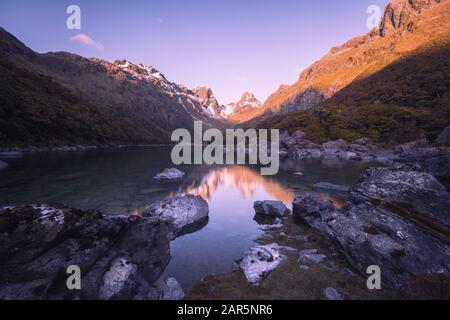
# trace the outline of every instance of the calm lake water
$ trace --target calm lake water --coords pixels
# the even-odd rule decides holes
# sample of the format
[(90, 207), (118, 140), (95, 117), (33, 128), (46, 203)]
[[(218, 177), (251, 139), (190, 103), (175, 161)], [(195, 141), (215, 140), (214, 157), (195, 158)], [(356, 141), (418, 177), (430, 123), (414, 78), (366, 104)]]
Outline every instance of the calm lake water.
[(171, 166), (169, 147), (152, 147), (148, 148), (80, 152), (74, 153), (30, 154), (18, 159), (7, 159), (9, 166), (0, 172), (0, 206), (39, 203), (62, 203), (76, 208), (93, 209), (112, 214), (136, 213), (154, 201), (169, 196), (188, 193), (199, 195), (209, 202), (210, 214), (209, 224), (197, 232), (177, 238), (171, 245), (172, 259), (164, 275), (175, 277), (186, 290), (206, 275), (217, 274), (231, 271), (233, 262), (246, 250), (254, 244), (256, 239), (264, 233), (254, 219), (253, 203), (258, 200), (281, 200), (290, 208), (295, 194), (310, 193), (333, 201), (339, 206), (343, 200), (339, 195), (315, 191), (310, 187), (317, 182), (327, 182), (344, 185), (349, 185), (355, 182), (363, 170), (370, 165), (359, 162), (329, 160), (287, 161), (282, 163), (279, 175), (272, 177), (261, 177), (258, 168), (243, 166), (180, 166), (179, 168), (187, 173), (186, 178), (178, 183), (161, 183), (152, 179), (156, 174)]

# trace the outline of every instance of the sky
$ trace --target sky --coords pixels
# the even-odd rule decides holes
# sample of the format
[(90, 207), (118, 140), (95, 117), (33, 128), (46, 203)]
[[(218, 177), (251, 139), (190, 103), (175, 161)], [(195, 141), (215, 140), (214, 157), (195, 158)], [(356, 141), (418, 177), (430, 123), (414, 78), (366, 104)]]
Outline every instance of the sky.
[[(331, 47), (341, 44), (353, 37), (367, 33), (368, 6), (376, 5), (383, 9), (388, 0), (154, 0), (78, 0), (0, 0), (0, 26), (10, 32), (36, 52), (67, 51), (89, 57), (97, 57), (112, 61), (123, 59), (156, 67), (170, 80), (193, 88), (200, 85), (209, 85), (221, 104), (237, 101), (245, 91), (250, 91), (263, 101), (282, 84), (293, 84), (299, 77), (300, 72), (328, 52)], [(81, 10), (81, 30), (69, 30), (65, 23), (69, 17), (65, 10), (71, 5), (78, 5)]]

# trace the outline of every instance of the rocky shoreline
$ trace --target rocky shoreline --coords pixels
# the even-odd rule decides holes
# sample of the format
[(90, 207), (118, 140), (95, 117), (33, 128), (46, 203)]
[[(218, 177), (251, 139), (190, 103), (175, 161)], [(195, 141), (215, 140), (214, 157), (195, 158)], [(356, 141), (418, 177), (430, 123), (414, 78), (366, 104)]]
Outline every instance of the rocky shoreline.
[[(100, 299), (175, 300), (184, 298), (184, 293), (177, 281), (172, 278), (164, 279), (160, 277), (170, 260), (170, 241), (182, 234), (195, 231), (204, 226), (208, 216), (208, 205), (202, 198), (194, 196), (180, 196), (168, 200), (163, 203), (155, 203), (145, 210), (141, 216), (112, 216), (93, 211), (74, 209), (59, 205), (38, 205), (1, 208), (0, 214), (0, 299), (48, 299), (52, 300), (69, 299)], [(81, 283), (81, 290), (69, 290), (66, 284), (67, 275), (66, 271), (69, 266), (78, 266), (82, 272)]]
[[(329, 300), (395, 298), (425, 299), (429, 298), (450, 299), (447, 286), (450, 282), (450, 197), (448, 191), (450, 153), (447, 147), (426, 146), (423, 141), (406, 144), (389, 150), (370, 146), (365, 140), (366, 148), (372, 150), (369, 158), (363, 149), (342, 141), (330, 143), (302, 150), (298, 141), (305, 141), (297, 132), (297, 143), (287, 144), (285, 135), (282, 142), (287, 155), (297, 160), (299, 154), (307, 158), (320, 151), (323, 157), (347, 157), (349, 152), (356, 153), (348, 160), (381, 162), (385, 166), (368, 168), (358, 182), (349, 188), (322, 182), (313, 187), (347, 194), (347, 202), (339, 209), (330, 201), (318, 199), (306, 193), (298, 194), (292, 205), (292, 212), (280, 201), (260, 201), (255, 203), (255, 219), (265, 232), (258, 245), (243, 253), (241, 259), (235, 262), (234, 271), (229, 274), (207, 277), (195, 286), (187, 295), (187, 299), (254, 299), (325, 299)], [(1, 208), (0, 216), (0, 299), (182, 299), (185, 295), (175, 278), (166, 279), (161, 276), (170, 259), (170, 240), (202, 228), (208, 223), (209, 205), (199, 196), (187, 195), (158, 201), (145, 208), (140, 216), (110, 216), (97, 212), (68, 208), (61, 205), (35, 205)], [(69, 291), (66, 285), (66, 267), (77, 264), (83, 272), (83, 286), (81, 291)], [(381, 267), (383, 291), (371, 292), (365, 287), (368, 267), (374, 265)]]

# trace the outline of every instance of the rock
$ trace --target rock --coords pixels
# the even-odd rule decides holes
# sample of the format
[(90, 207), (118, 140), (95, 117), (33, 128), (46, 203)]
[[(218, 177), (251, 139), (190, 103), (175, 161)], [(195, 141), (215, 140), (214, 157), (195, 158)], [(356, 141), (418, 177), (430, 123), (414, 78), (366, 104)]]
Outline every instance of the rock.
[(9, 165), (7, 163), (0, 160), (0, 170), (5, 168)]
[(293, 214), (294, 220), (304, 223), (304, 224), (308, 224), (309, 223), (305, 220), (305, 216), (312, 215), (320, 215), (320, 209), (318, 204), (312, 196), (306, 195), (308, 196), (299, 196), (294, 199), (293, 204)]
[[(410, 221), (384, 207), (367, 202), (355, 203), (349, 202), (341, 210), (321, 211), (318, 204), (310, 196), (300, 196), (295, 199), (293, 213), (306, 224), (318, 230), (327, 237), (335, 244), (335, 248), (342, 254), (354, 269), (359, 271), (361, 275), (365, 275), (368, 267), (372, 265), (378, 265), (383, 271), (382, 282), (389, 287), (397, 287), (418, 276), (434, 272), (445, 273), (450, 273), (450, 253), (447, 236), (435, 230), (429, 229), (425, 230), (414, 221)], [(326, 218), (332, 214), (336, 215), (334, 219), (330, 221)]]
[(178, 236), (196, 231), (203, 227), (207, 224), (208, 220), (209, 209), (208, 204), (204, 199), (199, 196), (189, 195), (178, 196), (165, 200), (158, 201), (152, 204), (143, 210), (143, 215), (146, 217), (154, 217), (162, 221), (170, 223), (176, 236)]
[(299, 253), (299, 257), (298, 262), (302, 265), (309, 265), (321, 263), (326, 257), (325, 255), (317, 253), (317, 250), (313, 249), (309, 250), (304, 250), (300, 252)]
[(342, 192), (347, 192), (351, 189), (349, 187), (345, 186), (332, 184), (327, 182), (321, 182), (313, 185), (313, 187), (318, 189), (335, 191)]
[(185, 173), (175, 168), (171, 168), (169, 169), (165, 169), (164, 172), (158, 174), (153, 178), (160, 181), (174, 181), (182, 179), (184, 177)]
[(339, 153), (337, 152), (341, 151), (346, 151), (348, 147), (348, 143), (344, 140), (340, 139), (339, 140), (326, 142), (322, 146), (324, 150), (327, 155)]
[(430, 172), (434, 176), (442, 183), (446, 186), (447, 191), (450, 191), (450, 153), (447, 154), (430, 157), (420, 161), (429, 173)]
[(282, 262), (288, 258), (282, 253), (282, 249), (276, 244), (269, 244), (271, 245), (257, 246), (253, 247), (243, 254), (242, 258), (237, 263), (239, 267), (244, 273), (248, 282), (253, 285), (257, 285), (266, 278), (268, 274), (280, 266)]
[[(54, 205), (35, 205), (0, 209), (0, 294), (0, 299), (84, 299), (88, 300), (105, 299), (132, 299), (136, 292), (141, 292), (141, 296), (145, 297), (151, 287), (159, 278), (170, 260), (170, 249), (169, 240), (170, 226), (158, 219), (138, 216), (109, 216), (93, 211), (86, 211)], [(82, 283), (81, 290), (68, 290), (66, 283), (67, 276), (66, 270), (71, 265), (79, 266), (82, 273)]]
[(438, 137), (435, 142), (435, 144), (441, 145), (450, 146), (450, 126), (447, 126)]
[(254, 203), (254, 209), (256, 213), (257, 214), (272, 217), (282, 217), (290, 212), (289, 210), (282, 202), (278, 201), (258, 201)]
[(165, 281), (161, 296), (161, 300), (165, 300), (174, 301), (182, 300), (185, 296), (184, 290), (183, 290), (178, 282), (175, 278), (169, 278)]
[(423, 139), (415, 141), (399, 145), (395, 148), (395, 150), (397, 153), (401, 153), (405, 154), (406, 153), (410, 153), (416, 149), (421, 148), (425, 148), (429, 146), (427, 141), (425, 140), (427, 139)]
[(343, 296), (335, 289), (331, 287), (329, 287), (325, 289), (324, 293), (327, 300), (337, 301), (338, 300), (344, 300)]
[(355, 144), (360, 145), (371, 148), (372, 150), (373, 145), (372, 141), (370, 139), (363, 137), (364, 138), (360, 138), (354, 141)]
[(444, 225), (448, 228), (450, 227), (450, 216), (447, 211), (450, 206), (450, 197), (445, 188), (435, 177), (428, 173), (416, 171), (413, 167), (407, 165), (397, 164), (387, 168), (368, 168), (358, 183), (351, 188), (351, 193), (356, 200), (366, 200), (375, 199), (393, 203), (398, 207), (403, 207), (397, 203), (413, 206), (414, 211), (407, 208), (400, 208), (398, 209), (413, 212), (417, 219), (419, 215), (425, 219), (432, 220)]
[(288, 132), (284, 132), (280, 134), (280, 145), (289, 149), (290, 148), (296, 145), (297, 143), (296, 139), (290, 136)]
[(293, 134), (292, 137), (297, 143), (301, 143), (302, 141), (306, 139), (306, 133), (304, 133), (304, 132), (300, 130), (296, 130)]

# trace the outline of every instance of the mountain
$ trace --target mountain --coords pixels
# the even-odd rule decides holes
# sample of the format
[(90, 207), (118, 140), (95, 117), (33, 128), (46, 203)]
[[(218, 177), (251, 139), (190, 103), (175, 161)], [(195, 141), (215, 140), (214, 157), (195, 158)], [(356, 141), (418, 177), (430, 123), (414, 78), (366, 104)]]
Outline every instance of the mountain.
[(300, 128), (317, 140), (324, 140), (342, 138), (351, 140), (364, 135), (378, 142), (399, 142), (426, 136), (432, 140), (450, 121), (450, 2), (434, 0), (396, 0), (387, 5), (380, 26), (363, 36), (352, 39), (344, 44), (331, 49), (329, 53), (302, 73), (298, 82), (291, 86), (283, 86), (266, 100), (260, 117), (244, 125), (265, 126), (291, 130)]
[(0, 68), (2, 76), (0, 80), (0, 146), (65, 144), (114, 144), (125, 143), (129, 144), (142, 143), (169, 142), (172, 130), (179, 128), (192, 129), (194, 120), (202, 120), (208, 126), (223, 127), (224, 123), (211, 114), (209, 105), (203, 104), (203, 100), (195, 91), (170, 81), (154, 67), (131, 63), (125, 60), (118, 60), (113, 63), (95, 58), (87, 58), (64, 52), (55, 52), (40, 54), (33, 51), (8, 32), (0, 28)]
[(223, 114), (223, 108), (219, 103), (214, 95), (212, 89), (207, 86), (201, 86), (194, 89), (193, 90), (195, 93), (199, 98), (206, 109), (206, 112), (212, 117), (218, 119), (226, 119), (226, 116), (227, 115)]
[(253, 118), (257, 114), (261, 111), (262, 104), (254, 95), (254, 94), (249, 92), (245, 92), (239, 101), (235, 103), (231, 103), (227, 105), (223, 108), (225, 114), (228, 121), (232, 123), (240, 123)]
[(380, 71), (387, 66), (425, 46), (437, 46), (448, 42), (449, 37), (448, 0), (396, 0), (387, 5), (380, 27), (363, 36), (357, 37), (339, 46), (332, 48), (328, 54), (301, 73), (299, 80), (293, 86), (283, 86), (276, 92), (270, 96), (264, 104), (264, 112), (287, 112), (307, 109), (330, 98), (354, 81), (366, 78)]

